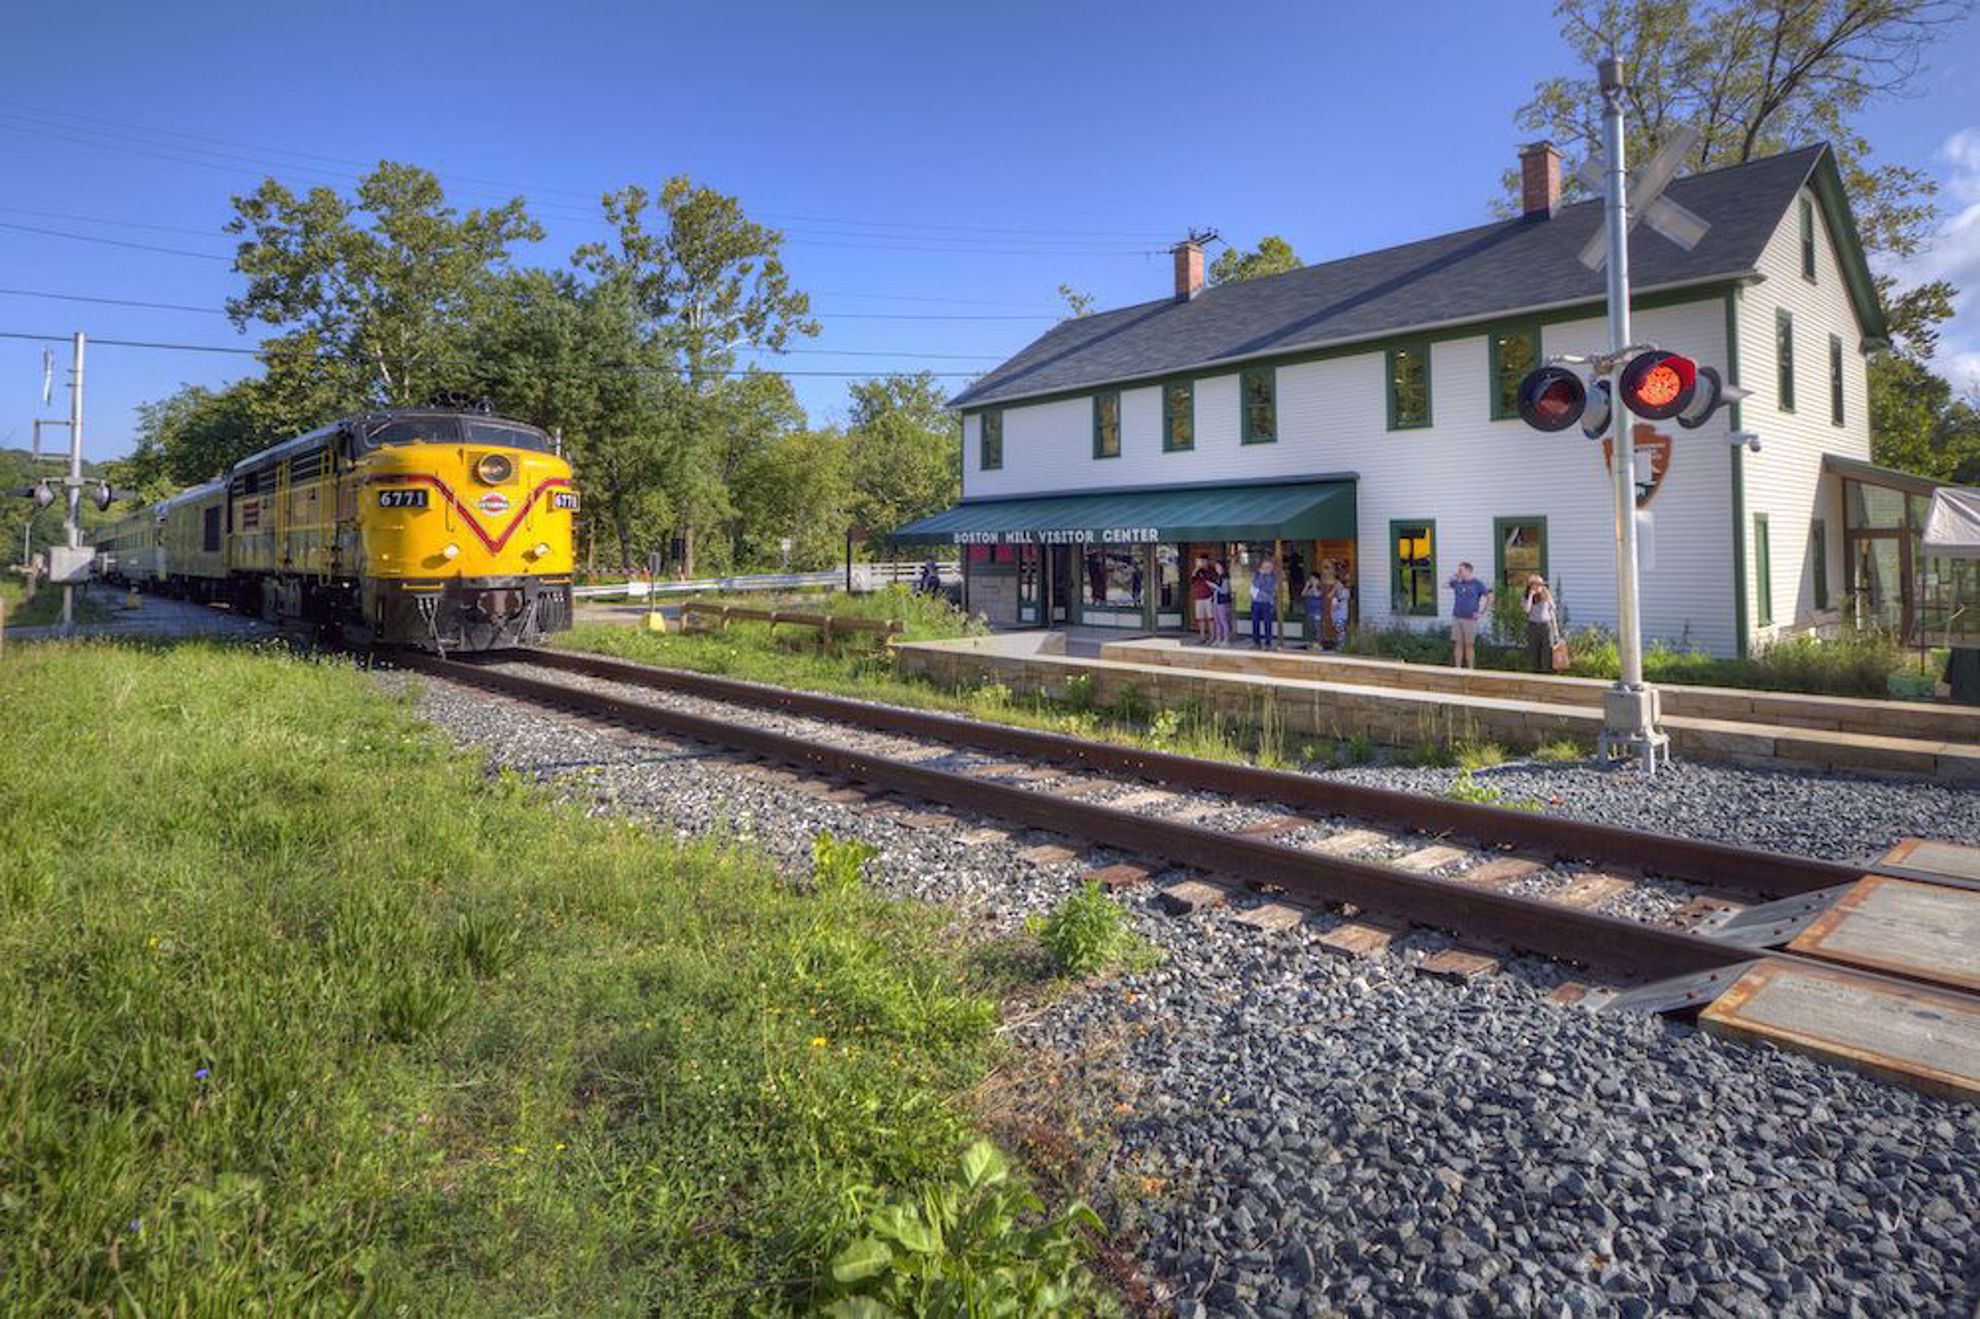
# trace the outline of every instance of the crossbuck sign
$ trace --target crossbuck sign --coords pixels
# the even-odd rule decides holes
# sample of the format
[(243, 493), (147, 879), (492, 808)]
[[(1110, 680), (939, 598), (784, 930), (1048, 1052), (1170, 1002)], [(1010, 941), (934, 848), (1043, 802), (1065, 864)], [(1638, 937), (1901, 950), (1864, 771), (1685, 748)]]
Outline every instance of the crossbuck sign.
[[(1708, 222), (1662, 194), (1698, 140), (1698, 131), (1687, 126), (1679, 129), (1642, 167), (1632, 173), (1627, 188), (1627, 216), (1631, 230), (1641, 221), (1686, 251), (1693, 249), (1711, 227)], [(1605, 228), (1598, 228), (1581, 250), (1579, 260), (1591, 270), (1600, 269), (1606, 261), (1608, 236)], [(1592, 192), (1600, 194), (1605, 186), (1605, 167), (1589, 158), (1578, 168), (1576, 178)]]

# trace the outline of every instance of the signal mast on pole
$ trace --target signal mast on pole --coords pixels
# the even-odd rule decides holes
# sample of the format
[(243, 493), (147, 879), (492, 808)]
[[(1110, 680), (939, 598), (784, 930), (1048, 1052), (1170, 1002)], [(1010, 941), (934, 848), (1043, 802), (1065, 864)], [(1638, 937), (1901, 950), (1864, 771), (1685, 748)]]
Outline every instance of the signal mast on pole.
[[(1687, 251), (1709, 230), (1709, 223), (1662, 195), (1697, 140), (1693, 129), (1679, 129), (1632, 178), (1625, 175), (1622, 62), (1612, 54), (1596, 65), (1603, 102), (1604, 163), (1585, 163), (1578, 175), (1588, 186), (1603, 189), (1606, 223), (1581, 252), (1581, 261), (1592, 269), (1607, 263), (1609, 350), (1597, 354), (1557, 356), (1521, 381), (1518, 412), (1531, 427), (1551, 433), (1581, 422), (1586, 436), (1601, 441), (1613, 427), (1611, 476), (1615, 526), (1619, 679), (1606, 694), (1599, 753), (1639, 756), (1648, 772), (1669, 757), (1669, 738), (1659, 727), (1660, 705), (1657, 692), (1643, 680), (1633, 415), (1651, 420), (1674, 419), (1687, 430), (1702, 426), (1720, 407), (1746, 396), (1748, 391), (1726, 384), (1716, 370), (1650, 344), (1632, 344), (1627, 238), (1637, 218)], [(1592, 371), (1587, 383), (1563, 363), (1579, 364)]]

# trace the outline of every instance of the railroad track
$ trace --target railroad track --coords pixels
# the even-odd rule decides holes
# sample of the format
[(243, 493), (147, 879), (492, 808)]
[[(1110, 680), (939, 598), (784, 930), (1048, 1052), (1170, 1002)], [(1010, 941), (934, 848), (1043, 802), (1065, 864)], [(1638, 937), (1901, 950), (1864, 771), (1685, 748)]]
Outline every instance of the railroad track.
[[(1836, 969), (1835, 964), (1781, 948), (1867, 873), (1859, 866), (1742, 848), (1103, 743), (937, 714), (572, 653), (532, 650), (493, 662), (401, 657), (404, 667), (493, 692), (753, 756), (797, 769), (1058, 834), (1214, 876), (1239, 876), (1244, 884), (1312, 907), (1345, 907), (1358, 914), (1348, 928), (1390, 935), (1412, 925), (1444, 930), (1466, 940), (1587, 966), (1655, 985), (1623, 996), (1631, 1005), (1657, 1011), (1703, 1005), (1758, 961)], [(1190, 791), (1353, 821), (1344, 829), (1294, 813), (1232, 829), (1144, 812)], [(1637, 883), (1677, 886), (1666, 921), (1634, 919), (1597, 909)], [(1955, 998), (1972, 1010), (1980, 998), (1921, 973), (1852, 971), (1867, 982)], [(842, 730), (829, 738), (817, 726), (790, 732), (735, 715), (740, 708)], [(1007, 760), (940, 769), (957, 747)], [(1093, 779), (1136, 786), (1112, 803), (1094, 799)], [(1353, 951), (1380, 946), (1387, 938), (1349, 939)], [(1534, 895), (1551, 887), (1569, 895), (1565, 902)], [(1402, 853), (1384, 861), (1366, 855), (1381, 850)], [(1397, 831), (1430, 839), (1414, 846)]]

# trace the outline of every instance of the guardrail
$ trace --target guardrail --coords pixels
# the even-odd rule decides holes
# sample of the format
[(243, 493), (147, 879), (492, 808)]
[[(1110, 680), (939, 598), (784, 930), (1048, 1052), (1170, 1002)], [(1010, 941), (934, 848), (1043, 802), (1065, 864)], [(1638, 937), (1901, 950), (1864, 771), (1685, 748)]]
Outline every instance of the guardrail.
[(829, 646), (835, 633), (866, 632), (888, 637), (900, 634), (903, 629), (899, 620), (856, 617), (835, 617), (831, 615), (690, 601), (682, 606), (683, 627), (693, 631), (699, 620), (713, 619), (718, 627), (725, 628), (732, 621), (764, 622), (773, 630), (779, 623), (818, 628), (821, 646)]
[[(843, 568), (804, 573), (753, 574), (680, 581), (634, 581), (573, 587), (574, 598), (628, 597), (641, 599), (712, 591), (739, 592), (820, 587), (843, 587), (847, 578)], [(896, 583), (913, 583), (920, 573), (919, 565), (903, 563), (866, 563), (853, 566), (853, 591), (871, 591)], [(955, 565), (945, 565), (949, 577), (954, 580)]]

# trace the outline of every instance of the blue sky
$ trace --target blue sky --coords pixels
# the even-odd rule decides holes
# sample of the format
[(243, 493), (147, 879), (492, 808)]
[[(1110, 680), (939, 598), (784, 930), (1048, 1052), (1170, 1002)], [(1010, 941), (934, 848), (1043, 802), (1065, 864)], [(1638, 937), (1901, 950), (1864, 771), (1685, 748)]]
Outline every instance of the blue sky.
[[(1061, 315), (1062, 281), (1115, 305), (1163, 295), (1171, 283), (1166, 244), (1198, 224), (1245, 245), (1278, 231), (1310, 262), (1481, 222), (1521, 139), (1511, 118), (1536, 81), (1570, 62), (1546, 0), (1501, 0), (1484, 22), (1477, 4), (1259, 4), (1237, 12), (1167, 4), (839, 5), (372, 4), (189, 4), (42, 6), (12, 20), (0, 56), (0, 289), (218, 308), (230, 291), (227, 199), (271, 173), (294, 186), (344, 185), (382, 156), (433, 168), (463, 206), (525, 196), (549, 233), (523, 260), (553, 264), (598, 235), (597, 194), (681, 172), (740, 197), (751, 214), (788, 230), (787, 264), (823, 319), (824, 333), (783, 364), (815, 422), (842, 412), (847, 372), (984, 370)], [(1980, 24), (1970, 21), (1943, 39), (1916, 92), (1864, 121), (1884, 158), (1925, 168), (1947, 182), (1949, 235), (1918, 271), (1955, 273), (1980, 288), (1980, 110), (1960, 72), (1980, 68)], [(87, 434), (92, 458), (128, 452), (136, 405), (190, 381), (218, 385), (253, 369), (249, 357), (103, 346), (90, 353)], [(0, 292), (0, 331), (247, 346), (220, 314), (54, 300)], [(56, 402), (39, 406), (41, 344), (0, 338), (0, 446), (27, 444), (32, 416), (64, 416), (65, 347), (57, 347)], [(1980, 376), (1980, 307), (1969, 297), (1943, 359)]]

